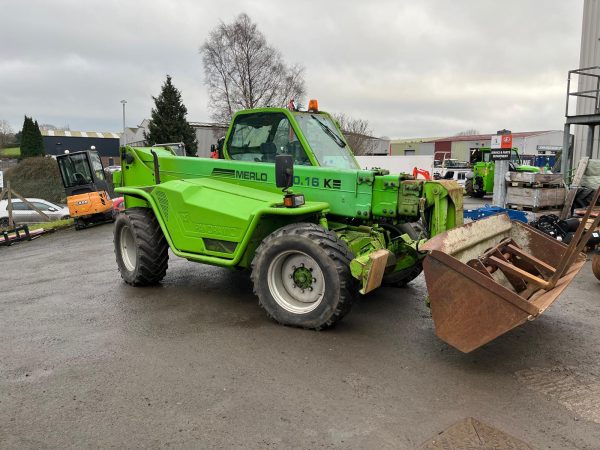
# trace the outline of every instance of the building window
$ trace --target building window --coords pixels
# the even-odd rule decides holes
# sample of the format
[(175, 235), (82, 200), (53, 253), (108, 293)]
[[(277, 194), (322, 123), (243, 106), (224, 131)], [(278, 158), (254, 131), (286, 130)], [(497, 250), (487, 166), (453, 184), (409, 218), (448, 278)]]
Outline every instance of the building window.
[(413, 149), (405, 149), (404, 151), (404, 155), (406, 156), (415, 155), (415, 150)]

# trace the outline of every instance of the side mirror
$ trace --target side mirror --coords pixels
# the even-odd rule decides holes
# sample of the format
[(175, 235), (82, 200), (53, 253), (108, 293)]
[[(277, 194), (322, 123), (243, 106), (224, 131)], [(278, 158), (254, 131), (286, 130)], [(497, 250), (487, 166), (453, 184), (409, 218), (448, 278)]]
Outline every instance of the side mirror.
[(277, 155), (275, 158), (275, 167), (276, 187), (286, 189), (293, 185), (293, 164), (294, 160), (292, 155)]
[(57, 211), (57, 209), (53, 207), (49, 207), (48, 210), (49, 211), (53, 212)]
[(132, 156), (129, 152), (125, 151), (124, 153), (123, 151), (123, 158), (127, 164), (132, 164), (134, 161), (133, 154)]

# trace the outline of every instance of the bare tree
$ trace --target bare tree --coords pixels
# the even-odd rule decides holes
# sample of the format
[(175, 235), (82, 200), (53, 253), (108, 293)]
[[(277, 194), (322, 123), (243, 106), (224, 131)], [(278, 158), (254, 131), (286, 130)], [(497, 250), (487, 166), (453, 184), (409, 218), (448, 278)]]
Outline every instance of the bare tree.
[(222, 23), (210, 33), (208, 38), (199, 50), (202, 55), (207, 86), (211, 103), (212, 118), (218, 122), (226, 124), (236, 110), (268, 106), (284, 106), (292, 99), (299, 99), (304, 93), (303, 67), (299, 65), (287, 66), (278, 50), (268, 45), (264, 36), (246, 13), (241, 13), (232, 24)]
[(471, 128), (472, 129), (467, 129), (457, 133), (456, 134), (455, 136), (469, 136), (482, 134), (477, 129)]
[(369, 125), (368, 121), (364, 119), (354, 118), (343, 113), (332, 114), (334, 118), (337, 122), (355, 155), (365, 155), (373, 153), (375, 146), (375, 138), (372, 136), (373, 132)]
[(2, 119), (0, 122), (0, 148), (3, 148), (13, 141), (14, 137), (14, 131), (7, 120)]

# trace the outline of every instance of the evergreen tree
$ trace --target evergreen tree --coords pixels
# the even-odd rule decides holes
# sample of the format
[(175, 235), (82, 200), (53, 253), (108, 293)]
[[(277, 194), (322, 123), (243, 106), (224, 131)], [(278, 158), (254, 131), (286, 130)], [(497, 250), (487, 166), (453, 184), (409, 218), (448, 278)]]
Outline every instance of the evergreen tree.
[(33, 124), (31, 118), (25, 115), (21, 135), (21, 143), (20, 150), (22, 158), (26, 158), (32, 156), (32, 150), (33, 146), (32, 137), (32, 132), (31, 134)]
[(165, 82), (158, 97), (153, 97), (155, 105), (151, 112), (151, 119), (148, 128), (149, 132), (144, 134), (146, 140), (150, 146), (157, 143), (182, 142), (185, 144), (186, 152), (188, 156), (195, 156), (197, 152), (197, 141), (195, 131), (186, 120), (187, 110), (181, 99), (181, 94), (172, 83), (170, 75), (167, 75)]
[(31, 117), (25, 116), (23, 126), (21, 133), (21, 157), (24, 158), (36, 156), (41, 156), (45, 154), (44, 152), (43, 139), (37, 121), (34, 122)]
[(34, 123), (33, 129), (34, 141), (35, 143), (34, 156), (45, 156), (43, 137), (40, 130), (37, 120)]

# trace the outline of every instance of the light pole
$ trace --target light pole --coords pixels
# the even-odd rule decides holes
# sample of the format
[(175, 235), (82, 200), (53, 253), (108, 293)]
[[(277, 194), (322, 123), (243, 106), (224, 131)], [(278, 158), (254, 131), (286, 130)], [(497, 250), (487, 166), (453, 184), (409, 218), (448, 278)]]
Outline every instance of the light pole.
[(125, 122), (126, 124), (125, 111), (125, 106), (127, 102), (126, 100), (121, 100), (121, 104), (123, 105), (123, 144), (124, 146), (127, 145), (126, 127)]

